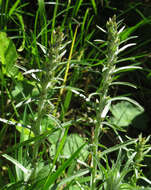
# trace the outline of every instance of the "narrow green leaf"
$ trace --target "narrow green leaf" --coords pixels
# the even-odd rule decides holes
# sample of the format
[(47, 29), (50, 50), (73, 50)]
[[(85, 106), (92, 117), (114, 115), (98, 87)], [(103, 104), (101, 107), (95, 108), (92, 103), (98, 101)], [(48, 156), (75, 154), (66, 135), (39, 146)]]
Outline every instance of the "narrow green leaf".
[(126, 39), (135, 31), (140, 27), (150, 22), (150, 19), (144, 19), (139, 22), (134, 26), (128, 28), (124, 30), (121, 34), (121, 41), (125, 40)]
[[(145, 181), (149, 184), (151, 185), (151, 180), (150, 180), (143, 176), (140, 176), (139, 178), (144, 180)], [(143, 190), (145, 190), (144, 187)], [(151, 189), (150, 188), (150, 190), (151, 190)]]
[(51, 173), (49, 174), (45, 183), (43, 187), (43, 190), (48, 190), (49, 188), (61, 174), (72, 162), (74, 158), (75, 159), (78, 155), (82, 149), (86, 144), (84, 144), (75, 152), (74, 153), (69, 159), (62, 164), (62, 166), (60, 166), (56, 172), (52, 174)]
[(97, 14), (97, 6), (95, 0), (91, 0), (91, 1), (95, 14)]
[(113, 73), (116, 74), (114, 73), (119, 73), (129, 71), (136, 70), (137, 69), (142, 70), (142, 67), (136, 66), (123, 66), (125, 67), (120, 67), (116, 69), (115, 69)]
[(69, 128), (65, 129), (64, 135), (63, 136), (61, 140), (58, 141), (60, 141), (59, 144), (58, 148), (57, 149), (56, 154), (53, 161), (53, 166), (55, 166), (55, 164), (59, 156), (59, 155), (61, 152), (65, 143), (66, 137), (67, 137), (68, 129)]
[(91, 171), (88, 169), (85, 169), (81, 170), (77, 172), (73, 175), (71, 175), (71, 176), (64, 179), (58, 184), (58, 188), (59, 187), (65, 184), (71, 182), (69, 181), (75, 180), (75, 179), (85, 175), (86, 174), (87, 174)]
[(128, 48), (132, 46), (135, 46), (137, 44), (135, 43), (129, 43), (131, 44), (127, 44), (119, 49), (118, 50), (117, 52), (118, 54)]
[(56, 2), (53, 15), (52, 23), (52, 27), (51, 30), (52, 28), (51, 37), (51, 44), (55, 43), (54, 42), (53, 36), (53, 32), (55, 27), (56, 17), (57, 13), (58, 5), (59, 0), (56, 0)]
[(16, 160), (10, 156), (6, 154), (5, 154), (1, 156), (3, 156), (3, 157), (10, 161), (16, 166), (21, 169), (24, 173), (29, 175), (31, 172), (31, 171), (27, 169), (21, 164)]
[(39, 11), (40, 15), (39, 13), (40, 19), (40, 23), (41, 27), (43, 30), (41, 37), (41, 41), (42, 45), (45, 45), (43, 46), (47, 47), (47, 21), (46, 17), (45, 4), (44, 0), (38, 0)]
[(67, 8), (65, 9), (66, 11), (65, 10), (65, 15), (63, 20), (61, 24), (61, 28), (64, 29), (65, 28), (65, 24), (68, 18), (68, 14), (71, 8), (71, 7), (70, 3), (71, 5), (71, 0), (68, 0)]
[(21, 25), (22, 33), (22, 40), (23, 38), (22, 43), (21, 45), (18, 49), (19, 52), (23, 51), (25, 46), (25, 28), (23, 19), (22, 15), (16, 14)]
[(134, 144), (136, 143), (137, 139), (135, 140), (129, 140), (127, 141), (114, 146), (115, 147), (108, 148), (108, 149), (103, 151), (103, 152), (100, 153), (100, 157), (112, 152), (116, 151), (122, 148), (124, 148), (129, 145)]
[(81, 28), (81, 35), (80, 36), (82, 42), (83, 40), (83, 36), (84, 36), (86, 31), (85, 28), (86, 21), (89, 13), (89, 9), (88, 7), (83, 18), (83, 20)]
[[(117, 60), (116, 63), (119, 63), (131, 60), (133, 61), (138, 57), (127, 57), (129, 58), (125, 58)], [(144, 54), (144, 56), (145, 56), (145, 55)]]
[(133, 104), (139, 108), (141, 110), (139, 111), (144, 111), (144, 108), (136, 101), (128, 97), (124, 97), (120, 96), (119, 97), (115, 97), (110, 99), (109, 101), (113, 102), (114, 101), (120, 101), (124, 100), (129, 102)]
[(73, 17), (77, 16), (79, 9), (83, 1), (84, 0), (77, 0), (75, 6), (74, 4)]
[(137, 86), (128, 82), (112, 82), (111, 85), (122, 85), (131, 87), (137, 89)]
[(17, 7), (21, 0), (17, 0), (14, 4), (13, 2), (13, 5), (9, 11), (8, 16), (9, 14), (9, 17), (14, 13)]

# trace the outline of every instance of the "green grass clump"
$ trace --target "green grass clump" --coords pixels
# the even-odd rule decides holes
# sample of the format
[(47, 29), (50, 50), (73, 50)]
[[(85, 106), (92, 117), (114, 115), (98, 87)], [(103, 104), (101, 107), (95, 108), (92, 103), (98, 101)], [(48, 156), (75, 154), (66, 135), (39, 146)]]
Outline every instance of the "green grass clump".
[[(79, 0), (75, 1), (64, 1), (46, 2), (42, 0), (38, 0), (35, 5), (30, 2), (24, 3), (19, 0), (14, 2), (0, 1), (0, 24), (1, 28), (0, 35), (0, 62), (1, 66), (0, 75), (0, 82), (1, 86), (0, 97), (1, 114), (0, 119), (1, 124), (0, 135), (0, 164), (1, 168), (0, 177), (0, 190), (33, 190), (67, 189), (84, 190), (119, 190), (150, 189), (151, 182), (145, 169), (150, 158), (150, 136), (145, 137), (142, 133), (134, 136), (129, 133), (129, 129), (140, 132), (146, 131), (149, 120), (143, 108), (131, 92), (137, 88), (137, 83), (133, 84), (126, 76), (136, 72), (143, 72), (143, 69), (137, 61), (145, 55), (134, 55), (137, 48), (135, 41), (137, 36), (129, 36), (139, 28), (150, 22), (150, 18), (146, 18), (137, 10), (142, 19), (136, 25), (125, 29), (124, 22), (114, 15), (106, 22), (106, 29), (100, 24), (96, 27), (95, 19), (99, 14), (99, 6), (116, 11), (109, 0), (98, 2), (94, 0), (86, 2)], [(102, 36), (103, 40), (96, 40), (97, 36)], [(122, 12), (117, 15), (122, 16), (127, 13)], [(29, 11), (28, 6), (32, 6), (33, 10)]]

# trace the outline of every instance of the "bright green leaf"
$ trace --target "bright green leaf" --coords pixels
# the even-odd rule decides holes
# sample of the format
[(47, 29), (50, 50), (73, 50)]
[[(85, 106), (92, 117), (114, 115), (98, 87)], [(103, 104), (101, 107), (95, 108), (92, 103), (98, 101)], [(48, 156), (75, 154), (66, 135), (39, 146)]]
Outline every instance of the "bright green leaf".
[(10, 77), (11, 76), (16, 76), (18, 72), (18, 68), (15, 65), (15, 63), (17, 59), (17, 55), (16, 48), (14, 44), (11, 39), (7, 37), (6, 33), (2, 32), (0, 32), (0, 58), (3, 65), (3, 72)]

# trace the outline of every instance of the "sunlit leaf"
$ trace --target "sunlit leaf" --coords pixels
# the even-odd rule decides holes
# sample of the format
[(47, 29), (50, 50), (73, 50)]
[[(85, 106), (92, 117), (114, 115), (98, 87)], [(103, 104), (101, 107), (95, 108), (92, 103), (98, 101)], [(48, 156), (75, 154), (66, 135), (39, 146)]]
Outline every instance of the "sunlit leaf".
[(116, 125), (120, 127), (125, 127), (130, 125), (136, 116), (137, 116), (143, 113), (143, 111), (139, 109), (139, 108), (135, 106), (131, 103), (129, 102), (123, 101), (121, 102), (116, 104), (112, 106), (111, 106), (110, 110), (113, 116), (110, 120), (112, 124)]
[(8, 38), (5, 32), (0, 32), (0, 59), (3, 65), (3, 71), (6, 75), (11, 76), (16, 76), (18, 72), (18, 68), (15, 65), (15, 63), (17, 59), (17, 55), (16, 48), (13, 42), (10, 38)]

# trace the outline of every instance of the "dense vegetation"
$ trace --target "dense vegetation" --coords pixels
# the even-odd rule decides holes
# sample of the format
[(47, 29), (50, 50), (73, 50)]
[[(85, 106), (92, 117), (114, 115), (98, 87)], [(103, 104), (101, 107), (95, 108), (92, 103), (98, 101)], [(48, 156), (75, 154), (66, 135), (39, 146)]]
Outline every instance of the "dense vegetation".
[(151, 1), (145, 1), (89, 0), (85, 1), (81, 0), (62, 0), (50, 1), (0, 0), (0, 109), (0, 190), (7, 190), (94, 190), (151, 190), (151, 155), (150, 137), (151, 85), (150, 47), (151, 37)]

